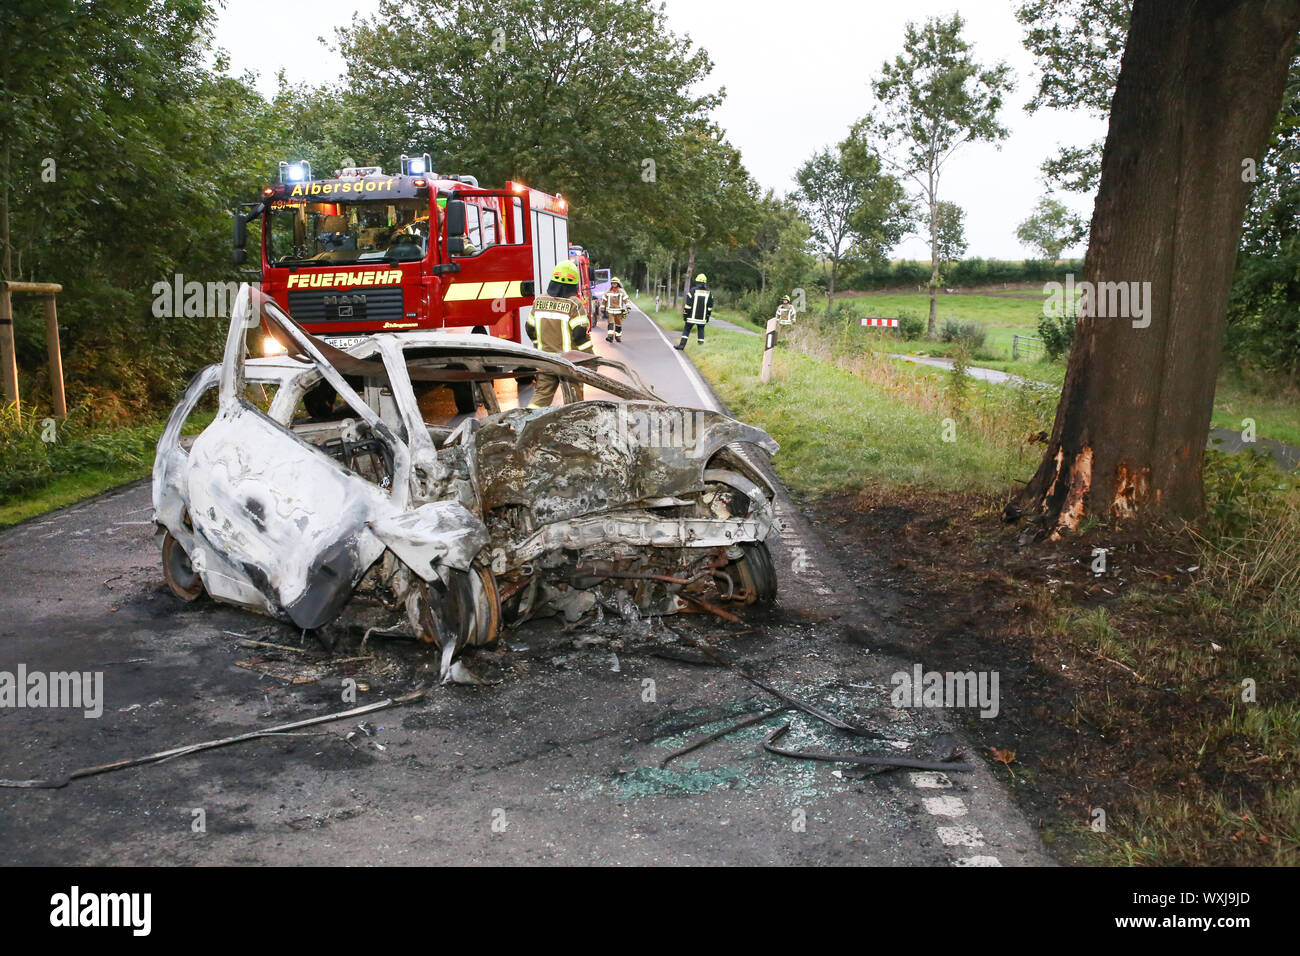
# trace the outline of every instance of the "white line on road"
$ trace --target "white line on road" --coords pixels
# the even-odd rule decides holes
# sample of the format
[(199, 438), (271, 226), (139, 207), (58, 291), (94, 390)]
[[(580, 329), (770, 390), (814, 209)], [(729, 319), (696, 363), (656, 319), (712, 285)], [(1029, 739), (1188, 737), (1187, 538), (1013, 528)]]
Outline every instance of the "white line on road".
[(976, 827), (968, 825), (959, 825), (955, 826), (937, 826), (937, 832), (940, 839), (946, 846), (959, 846), (975, 848), (983, 847), (985, 843), (981, 831)]
[(917, 772), (909, 775), (912, 784), (921, 789), (947, 789), (953, 786), (951, 779), (946, 774), (939, 772)]
[(1001, 867), (1001, 863), (996, 857), (990, 856), (972, 856), (954, 861), (954, 866), (965, 867)]
[(956, 796), (922, 797), (922, 803), (926, 811), (932, 815), (950, 817), (957, 817), (966, 815), (968, 811), (961, 798)]

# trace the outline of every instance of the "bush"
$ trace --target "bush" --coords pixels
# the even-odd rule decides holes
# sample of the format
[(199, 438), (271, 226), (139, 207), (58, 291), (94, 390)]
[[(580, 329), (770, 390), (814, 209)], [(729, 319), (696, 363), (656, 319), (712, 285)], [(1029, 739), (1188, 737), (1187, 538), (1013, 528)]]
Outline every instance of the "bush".
[(0, 408), (0, 500), (34, 489), (46, 483), (53, 473), (48, 452), (50, 446), (41, 440), (41, 419), (37, 418), (32, 409), (27, 409), (20, 424), (15, 406)]
[(1075, 315), (1054, 316), (1044, 315), (1039, 318), (1038, 332), (1045, 354), (1051, 361), (1057, 361), (1069, 353), (1074, 337), (1077, 321)]
[(921, 338), (926, 332), (927, 321), (906, 308), (899, 311), (899, 335), (905, 340), (911, 341)]
[(735, 308), (743, 317), (763, 328), (768, 320), (774, 316), (783, 294), (787, 294), (772, 289), (764, 293), (754, 290), (749, 291), (735, 299)]
[(0, 410), (0, 501), (40, 489), (56, 478), (95, 469), (113, 471), (124, 468), (146, 468), (153, 459), (162, 424), (152, 423), (114, 429), (93, 426), (94, 412), (83, 404), (73, 409), (67, 421), (49, 424), (31, 408), (25, 408), (21, 424), (12, 407)]
[(946, 320), (940, 332), (940, 341), (947, 343), (956, 343), (961, 345), (969, 352), (973, 352), (983, 347), (986, 337), (986, 330), (982, 324), (975, 322), (963, 322), (951, 318)]

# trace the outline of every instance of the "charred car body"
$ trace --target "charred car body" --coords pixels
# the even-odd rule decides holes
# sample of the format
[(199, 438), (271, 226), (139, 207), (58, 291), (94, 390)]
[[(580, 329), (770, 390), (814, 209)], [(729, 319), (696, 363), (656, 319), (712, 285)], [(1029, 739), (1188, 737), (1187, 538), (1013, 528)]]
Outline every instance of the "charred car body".
[[(207, 595), (313, 629), (335, 620), (355, 593), (365, 592), (405, 618), (405, 628), (442, 648), (442, 680), (473, 679), (456, 659), (463, 647), (493, 642), (504, 624), (555, 612), (574, 622), (599, 605), (624, 614), (661, 615), (728, 602), (765, 602), (774, 598), (777, 581), (765, 540), (774, 527), (773, 490), (750, 454), (774, 454), (777, 446), (766, 433), (717, 413), (664, 405), (626, 366), (584, 353), (558, 356), (499, 339), (435, 332), (377, 334), (343, 352), (309, 335), (269, 298), (244, 286), (232, 317), (222, 363), (199, 372), (174, 410), (159, 442), (153, 475), (154, 520), (164, 529), (162, 564), (171, 590), (188, 601)], [(543, 409), (503, 408), (499, 392), (538, 372), (557, 375), (568, 404)], [(304, 395), (325, 382), (338, 394), (342, 406), (326, 421), (295, 417)], [(261, 320), (289, 351), (275, 358), (246, 359), (245, 332)], [(205, 396), (217, 393), (217, 416), (184, 448), (181, 427)], [(465, 403), (440, 400), (469, 386), (475, 392), (475, 414), (459, 414)], [(608, 396), (580, 401), (583, 386)], [(626, 380), (596, 371), (607, 365)]]

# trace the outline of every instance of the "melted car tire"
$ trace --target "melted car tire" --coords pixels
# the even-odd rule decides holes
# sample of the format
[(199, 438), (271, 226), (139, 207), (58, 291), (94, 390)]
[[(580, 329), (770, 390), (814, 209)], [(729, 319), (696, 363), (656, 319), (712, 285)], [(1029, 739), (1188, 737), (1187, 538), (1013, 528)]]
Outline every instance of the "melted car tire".
[(461, 646), (488, 644), (496, 640), (502, 615), (494, 575), (486, 568), (476, 565), (469, 572), (448, 568), (448, 580), (443, 598), (435, 608), (432, 598), (432, 588), (426, 585), (420, 608), (420, 617), (423, 631), (440, 646), (444, 646), (447, 638), (454, 636), (456, 643)]
[(769, 604), (776, 598), (778, 585), (776, 571), (768, 548), (764, 542), (748, 542), (741, 544), (743, 553), (741, 557), (728, 565), (727, 570), (732, 574), (743, 594), (743, 600), (748, 604), (756, 603)]
[(162, 547), (162, 563), (165, 578), (169, 588), (177, 597), (186, 602), (192, 602), (203, 596), (204, 588), (201, 576), (195, 571), (185, 550), (169, 531), (165, 535)]

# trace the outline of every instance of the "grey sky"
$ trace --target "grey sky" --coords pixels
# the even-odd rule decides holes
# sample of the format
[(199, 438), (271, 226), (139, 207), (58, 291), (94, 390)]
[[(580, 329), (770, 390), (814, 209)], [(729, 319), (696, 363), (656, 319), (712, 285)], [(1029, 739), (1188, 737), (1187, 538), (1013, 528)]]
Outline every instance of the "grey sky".
[[(665, 0), (667, 17), (674, 32), (687, 35), (708, 50), (715, 64), (711, 82), (728, 93), (716, 117), (762, 187), (791, 190), (794, 170), (812, 153), (839, 140), (871, 104), (870, 81), (882, 62), (900, 53), (905, 23), (960, 11), (967, 22), (965, 35), (982, 63), (1004, 60), (1013, 67), (1019, 83), (1001, 120), (1012, 132), (1000, 149), (980, 144), (966, 147), (950, 161), (939, 194), (965, 208), (969, 256), (1019, 259), (1028, 254), (1015, 237), (1015, 228), (1044, 192), (1038, 165), (1060, 144), (1081, 144), (1105, 135), (1105, 124), (1082, 115), (1049, 111), (1030, 116), (1021, 109), (1035, 85), (1032, 61), (1021, 45), (1021, 29), (1012, 15), (1013, 0), (910, 0), (906, 3), (854, 2), (847, 0), (751, 0)], [(332, 40), (330, 26), (348, 22), (354, 13), (370, 14), (378, 6), (374, 0), (317, 0), (311, 6), (266, 4), (263, 0), (227, 0), (216, 30), (216, 44), (230, 52), (234, 70), (258, 70), (264, 93), (273, 91), (275, 71), (282, 66), (290, 80), (319, 84), (339, 78), (343, 62), (315, 38), (321, 34)], [(928, 259), (927, 245), (913, 236), (894, 250), (897, 257)], [(1086, 217), (1091, 213), (1091, 197), (1056, 196)], [(274, 37), (274, 43), (249, 43), (251, 36)]]

